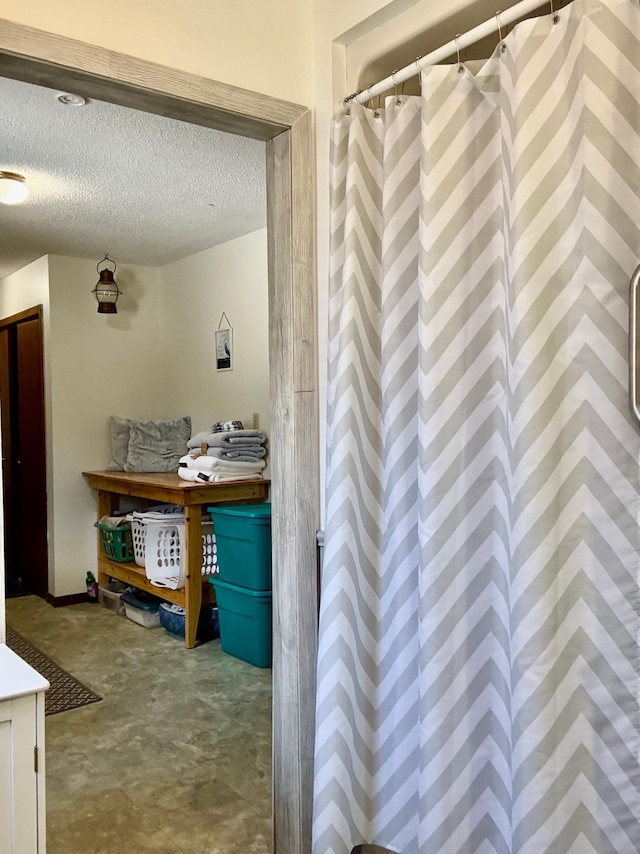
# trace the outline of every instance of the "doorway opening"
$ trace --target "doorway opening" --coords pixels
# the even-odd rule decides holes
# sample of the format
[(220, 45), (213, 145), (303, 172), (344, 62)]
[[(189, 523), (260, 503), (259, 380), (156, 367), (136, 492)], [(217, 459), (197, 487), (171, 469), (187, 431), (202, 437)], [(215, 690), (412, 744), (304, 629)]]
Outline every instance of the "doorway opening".
[(0, 55), (4, 75), (173, 117), (266, 141), (267, 175), (271, 396), (272, 419), (273, 585), (273, 797), (275, 850), (280, 854), (310, 850), (317, 597), (316, 577), (318, 506), (317, 426), (315, 340), (315, 292), (311, 115), (306, 108), (62, 38), (4, 21), (0, 36)]

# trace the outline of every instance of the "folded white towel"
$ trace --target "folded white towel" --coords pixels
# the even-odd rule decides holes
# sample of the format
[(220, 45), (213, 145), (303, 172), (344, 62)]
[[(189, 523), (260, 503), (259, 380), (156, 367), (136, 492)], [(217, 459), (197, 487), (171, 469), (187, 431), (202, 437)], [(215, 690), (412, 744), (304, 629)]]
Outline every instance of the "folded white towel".
[(219, 472), (229, 474), (236, 472), (241, 474), (256, 473), (260, 472), (266, 465), (265, 461), (261, 459), (250, 460), (248, 461), (235, 459), (231, 460), (221, 459), (216, 457), (186, 455), (179, 459), (180, 468), (185, 467), (194, 470), (210, 472)]
[(210, 483), (211, 482), (225, 482), (263, 479), (261, 473), (239, 474), (227, 474), (219, 472), (205, 472), (182, 467), (178, 469), (178, 476), (186, 481)]
[(210, 482), (221, 482), (244, 481), (263, 479), (263, 475), (259, 473), (242, 475), (238, 474), (227, 474), (219, 472), (215, 473), (211, 473)]
[(197, 482), (203, 482), (208, 483), (210, 480), (210, 473), (204, 472), (200, 472), (196, 470), (180, 467), (178, 470), (178, 474), (180, 478), (186, 481)]

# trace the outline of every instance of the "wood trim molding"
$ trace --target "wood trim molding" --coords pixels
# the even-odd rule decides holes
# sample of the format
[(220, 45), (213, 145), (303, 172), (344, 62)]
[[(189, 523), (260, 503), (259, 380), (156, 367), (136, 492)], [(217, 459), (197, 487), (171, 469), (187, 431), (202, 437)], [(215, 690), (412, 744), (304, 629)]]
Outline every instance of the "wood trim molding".
[(5, 328), (14, 324), (29, 320), (36, 319), (42, 321), (43, 315), (43, 304), (38, 305), (24, 310), (11, 316), (0, 319), (0, 329)]
[(57, 597), (53, 595), (49, 592), (46, 597), (46, 602), (56, 608), (83, 603), (86, 603), (89, 601), (86, 593), (80, 593)]
[(0, 18), (0, 72), (3, 76), (52, 88), (56, 88), (209, 127), (258, 139), (267, 140), (291, 127), (308, 109), (302, 106), (119, 53), (6, 20)]
[[(280, 235), (279, 241), (269, 242), (270, 348), (272, 417), (279, 426), (281, 441), (272, 447), (272, 482), (280, 499), (272, 503), (272, 526), (274, 544), (273, 617), (273, 687), (274, 709), (289, 709), (289, 713), (273, 715), (274, 780), (279, 781), (274, 803), (275, 813), (276, 851), (291, 854), (310, 851), (315, 701), (315, 673), (317, 629), (317, 598), (309, 592), (316, 584), (318, 505), (318, 479), (307, 479), (296, 473), (317, 470), (317, 431), (307, 431), (308, 424), (317, 424), (317, 396), (315, 390), (315, 314), (313, 290), (307, 287), (313, 266), (313, 189), (308, 157), (311, 133), (311, 117), (307, 114), (287, 133), (267, 142), (267, 189), (268, 233)], [(285, 385), (279, 380), (283, 375), (290, 379)], [(294, 492), (287, 486), (296, 483)]]
[(270, 350), (272, 429), (271, 433), (274, 576), (273, 603), (273, 794), (275, 854), (308, 854), (311, 850), (311, 818), (317, 624), (317, 550), (315, 536), (319, 518), (319, 498), (314, 237), (313, 137), (311, 113), (303, 107), (0, 19), (0, 75), (60, 89), (266, 141), (268, 216)]

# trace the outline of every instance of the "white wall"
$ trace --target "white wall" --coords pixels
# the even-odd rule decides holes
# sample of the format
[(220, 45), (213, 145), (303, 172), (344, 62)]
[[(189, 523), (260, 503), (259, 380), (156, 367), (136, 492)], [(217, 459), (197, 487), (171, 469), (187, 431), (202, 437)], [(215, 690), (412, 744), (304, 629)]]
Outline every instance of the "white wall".
[(112, 0), (107, 4), (99, 0), (65, 0), (53, 3), (48, 0), (3, 0), (0, 16), (9, 20), (231, 84), (301, 104), (311, 105), (312, 0), (270, 0), (264, 3), (253, 0), (185, 0), (181, 4), (171, 0), (156, 0), (152, 3), (136, 3), (129, 0)]
[[(270, 399), (269, 390), (267, 236), (265, 228), (168, 265), (159, 269), (162, 338), (165, 349), (164, 362), (168, 388), (177, 409), (191, 415), (194, 433), (208, 429), (214, 421), (240, 419), (250, 428), (252, 413), (260, 413), (260, 429), (270, 432)], [(234, 370), (217, 372), (215, 364), (215, 333), (224, 311), (233, 329)]]
[(44, 317), (48, 319), (49, 301), (49, 279), (47, 258), (43, 256), (10, 276), (0, 280), (0, 317), (5, 318), (42, 303), (44, 311)]
[(50, 348), (52, 403), (51, 419), (52, 439), (48, 447), (52, 460), (52, 478), (48, 486), (54, 503), (49, 523), (53, 536), (53, 565), (55, 572), (51, 592), (57, 597), (82, 592), (86, 570), (96, 568), (95, 533), (93, 529), (96, 510), (95, 496), (81, 475), (82, 470), (103, 469), (111, 458), (108, 424), (109, 415), (137, 418), (165, 418), (166, 389), (161, 380), (161, 343), (159, 331), (159, 307), (156, 269), (118, 264), (115, 278), (123, 294), (118, 301), (118, 313), (114, 315), (97, 314), (97, 302), (90, 292), (97, 280), (96, 260), (49, 256), (50, 306), (51, 329)]

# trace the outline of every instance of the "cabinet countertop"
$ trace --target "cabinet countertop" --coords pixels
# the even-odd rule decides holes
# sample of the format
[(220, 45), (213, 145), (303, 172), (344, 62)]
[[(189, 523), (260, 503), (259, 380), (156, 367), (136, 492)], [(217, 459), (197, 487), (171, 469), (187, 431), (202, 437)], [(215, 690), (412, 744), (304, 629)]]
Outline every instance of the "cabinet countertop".
[(5, 644), (0, 644), (0, 701), (10, 700), (44, 691), (49, 688), (49, 682), (39, 673), (24, 661)]

